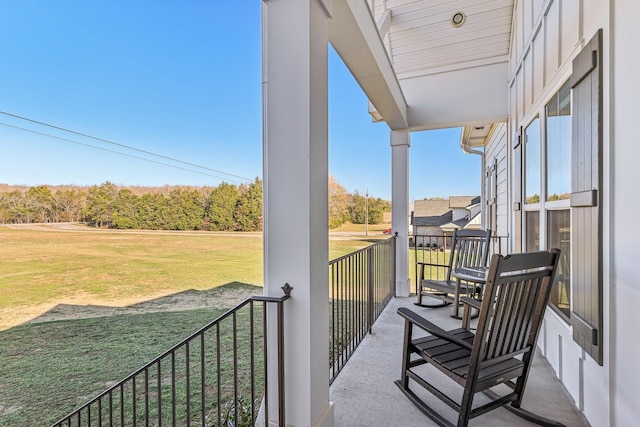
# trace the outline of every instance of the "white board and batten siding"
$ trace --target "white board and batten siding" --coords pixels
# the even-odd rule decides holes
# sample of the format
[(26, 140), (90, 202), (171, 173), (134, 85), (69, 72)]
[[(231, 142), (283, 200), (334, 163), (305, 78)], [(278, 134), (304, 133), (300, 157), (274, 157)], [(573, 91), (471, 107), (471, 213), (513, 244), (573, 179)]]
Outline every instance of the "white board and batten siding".
[[(497, 189), (496, 193), (497, 231), (499, 235), (509, 235), (509, 251), (519, 252), (521, 225), (521, 211), (514, 210), (514, 202), (521, 201), (522, 195), (517, 188), (521, 178), (517, 163), (519, 154), (514, 148), (519, 130), (542, 112), (546, 103), (571, 76), (573, 59), (600, 27), (607, 33), (608, 21), (608, 4), (595, 0), (533, 0), (515, 3), (513, 14), (514, 32), (510, 49), (509, 112), (509, 123), (496, 125), (485, 148), (487, 169), (494, 161), (497, 167)], [(606, 341), (604, 366), (600, 366), (575, 343), (572, 336), (572, 327), (564, 320), (549, 309), (544, 324), (539, 343), (540, 348), (576, 403), (594, 426), (607, 426), (610, 421), (610, 400), (603, 397), (603, 390), (608, 390), (610, 381)], [(608, 331), (608, 285), (605, 280), (604, 299), (604, 331)], [(545, 236), (541, 236), (541, 243), (545, 244)], [(605, 151), (608, 143), (605, 134)], [(508, 182), (514, 183), (511, 189)]]
[[(505, 254), (513, 252), (509, 240), (510, 213), (509, 202), (509, 177), (507, 141), (507, 123), (499, 123), (494, 126), (489, 136), (490, 140), (489, 144), (485, 146), (485, 188), (487, 195), (495, 197), (495, 201), (488, 200), (489, 203), (493, 202), (495, 213), (491, 212), (491, 209), (487, 209), (487, 216), (493, 215), (495, 219), (487, 218), (486, 222), (492, 229), (494, 236), (500, 240), (499, 245), (495, 250)], [(488, 176), (495, 173), (495, 181)], [(494, 186), (494, 189), (490, 189), (489, 186)]]

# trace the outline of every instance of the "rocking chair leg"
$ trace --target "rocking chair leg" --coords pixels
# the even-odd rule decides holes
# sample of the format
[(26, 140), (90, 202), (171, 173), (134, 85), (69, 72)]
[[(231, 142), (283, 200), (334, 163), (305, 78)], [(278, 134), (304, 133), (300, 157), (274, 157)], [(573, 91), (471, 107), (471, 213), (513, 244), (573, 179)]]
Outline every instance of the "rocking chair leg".
[(448, 302), (443, 302), (439, 304), (426, 304), (419, 302), (417, 302), (413, 304), (421, 307), (432, 308), (437, 308), (444, 307), (452, 304)]
[[(414, 304), (421, 307), (431, 308), (435, 308), (444, 307), (452, 304), (450, 303), (452, 302), (444, 301), (444, 300), (440, 303), (430, 304), (426, 304), (421, 301), (423, 301), (423, 297), (429, 297), (429, 294), (423, 294), (420, 290), (418, 293), (418, 301)], [(444, 296), (448, 295), (446, 293), (443, 293), (439, 294), (435, 294), (437, 295)]]
[[(529, 421), (538, 425), (549, 427), (567, 427), (561, 423), (541, 416), (521, 408), (513, 405), (520, 405), (513, 401), (511, 405), (504, 405), (503, 407), (518, 416)], [(494, 400), (498, 398), (497, 394), (491, 390), (484, 390), (483, 394)]]

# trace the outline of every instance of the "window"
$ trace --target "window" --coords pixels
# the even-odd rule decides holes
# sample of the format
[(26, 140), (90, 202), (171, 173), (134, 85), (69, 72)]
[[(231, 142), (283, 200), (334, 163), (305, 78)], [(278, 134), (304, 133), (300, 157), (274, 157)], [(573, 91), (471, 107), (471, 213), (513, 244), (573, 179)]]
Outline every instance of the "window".
[(567, 320), (570, 318), (570, 304), (571, 292), (570, 269), (571, 232), (570, 227), (570, 209), (564, 209), (562, 210), (549, 210), (547, 213), (547, 246), (550, 248), (559, 248), (561, 251), (558, 267), (550, 295), (549, 304)]
[(571, 105), (570, 88), (567, 81), (545, 107), (546, 118), (546, 164), (547, 168), (546, 179), (546, 197), (548, 201), (562, 200), (569, 199), (571, 190)]
[(540, 116), (533, 119), (525, 129), (524, 150), (524, 248), (527, 252), (555, 248), (561, 249), (561, 257), (548, 304), (568, 322), (571, 314), (571, 256), (570, 252), (571, 230), (570, 197), (571, 190), (571, 88), (566, 82), (540, 111)]
[(525, 214), (525, 225), (526, 231), (525, 244), (526, 252), (531, 252), (540, 250), (540, 215), (539, 211), (527, 211)]
[(549, 304), (568, 321), (570, 317), (571, 285), (570, 278), (571, 274), (570, 261), (571, 221), (570, 217), (569, 202), (571, 190), (571, 99), (570, 86), (567, 81), (552, 98), (545, 107), (545, 126), (546, 134), (545, 143), (546, 161), (545, 198), (555, 210), (547, 210), (546, 236), (546, 248), (559, 248), (561, 252), (561, 257), (549, 300)]

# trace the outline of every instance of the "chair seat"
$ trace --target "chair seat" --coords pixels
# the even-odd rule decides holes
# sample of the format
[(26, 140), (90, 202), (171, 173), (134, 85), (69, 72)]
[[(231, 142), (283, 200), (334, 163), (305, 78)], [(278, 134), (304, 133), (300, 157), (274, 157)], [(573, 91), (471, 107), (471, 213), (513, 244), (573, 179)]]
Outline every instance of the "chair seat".
[[(456, 344), (434, 336), (429, 336), (411, 340), (414, 351), (430, 363), (440, 365), (448, 371), (450, 377), (462, 384), (466, 380), (470, 362), (471, 351)], [(524, 364), (520, 359), (510, 358), (506, 360), (483, 367), (479, 370), (477, 390), (483, 390), (494, 386), (505, 381), (523, 375)], [(465, 329), (459, 328), (447, 332), (450, 334), (471, 344), (473, 343), (474, 334)]]
[[(430, 289), (434, 291), (450, 293), (452, 294), (455, 292), (456, 282), (455, 280), (442, 281), (428, 280), (422, 280), (420, 283), (422, 291)], [(460, 282), (460, 292), (467, 292), (467, 287), (471, 288), (475, 288), (477, 286), (474, 284), (468, 284), (465, 282)]]

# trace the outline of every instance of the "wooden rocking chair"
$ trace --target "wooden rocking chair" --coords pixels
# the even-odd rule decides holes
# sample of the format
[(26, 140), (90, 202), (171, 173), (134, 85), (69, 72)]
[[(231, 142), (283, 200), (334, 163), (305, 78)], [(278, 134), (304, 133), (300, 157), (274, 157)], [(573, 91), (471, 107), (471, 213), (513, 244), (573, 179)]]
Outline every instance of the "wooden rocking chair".
[[(419, 398), (409, 386), (415, 383), (425, 388), (459, 413), (457, 426), (467, 426), (470, 419), (503, 405), (516, 414), (539, 425), (558, 426), (562, 424), (538, 416), (520, 408), (527, 379), (560, 253), (559, 249), (548, 251), (503, 256), (493, 255), (480, 308), (476, 334), (462, 328), (446, 331), (406, 308), (399, 308), (398, 313), (405, 318), (404, 344), (401, 379), (395, 382), (405, 395), (431, 419), (441, 426), (450, 426), (454, 425)], [(462, 386), (464, 390), (460, 405), (418, 374), (414, 368), (427, 362)], [(475, 394), (482, 391), (491, 398), (490, 403), (471, 409)], [(499, 384), (505, 384), (513, 391), (501, 397), (489, 389)], [(431, 336), (412, 338), (413, 326), (428, 332)]]
[[(417, 261), (415, 267), (419, 269), (418, 288), (418, 300), (415, 304), (420, 306), (433, 308), (454, 304), (454, 317), (457, 317), (459, 299), (460, 295), (469, 293), (465, 282), (461, 283), (451, 277), (452, 271), (456, 269), (485, 267), (487, 262), (489, 249), (489, 242), (491, 234), (491, 230), (469, 230), (463, 229), (454, 231), (451, 247), (451, 252), (447, 264), (443, 264)], [(430, 279), (425, 279), (427, 269), (432, 271), (444, 273), (444, 280)], [(427, 304), (423, 302), (424, 296), (439, 299), (443, 303)]]

